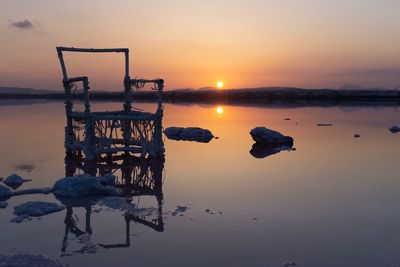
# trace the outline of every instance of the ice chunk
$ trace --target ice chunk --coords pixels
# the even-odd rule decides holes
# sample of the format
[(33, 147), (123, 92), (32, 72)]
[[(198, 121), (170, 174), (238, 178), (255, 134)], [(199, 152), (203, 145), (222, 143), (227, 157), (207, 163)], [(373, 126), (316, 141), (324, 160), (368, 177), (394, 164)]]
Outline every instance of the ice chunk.
[(285, 136), (280, 133), (276, 131), (271, 130), (264, 127), (257, 127), (253, 129), (252, 129), (250, 133), (250, 134), (255, 142), (261, 144), (273, 146), (280, 146), (284, 145), (289, 147), (293, 146), (293, 138), (289, 136)]
[(23, 219), (30, 217), (38, 217), (42, 216), (63, 210), (65, 206), (54, 203), (39, 201), (29, 201), (27, 202), (19, 205), (14, 208), (14, 213), (17, 217), (12, 220), (14, 222), (20, 223)]
[(170, 127), (165, 129), (165, 133), (167, 137), (168, 138), (173, 140), (192, 141), (207, 143), (211, 141), (214, 137), (210, 130), (204, 129), (197, 127), (190, 127), (186, 128), (180, 127)]
[(52, 260), (48, 259), (41, 255), (18, 254), (12, 255), (8, 255), (0, 254), (0, 266), (21, 267), (35, 266), (36, 267), (63, 267), (63, 265), (56, 262)]
[(394, 134), (400, 132), (400, 127), (395, 125), (390, 128), (389, 129), (390, 132)]
[(8, 198), (12, 196), (13, 195), (12, 191), (8, 188), (2, 185), (0, 185), (0, 199), (4, 198)]
[(12, 174), (5, 179), (3, 183), (10, 187), (10, 188), (15, 189), (16, 189), (21, 186), (24, 182), (30, 181), (32, 180), (27, 179), (23, 179), (23, 178), (16, 174)]
[(72, 177), (66, 177), (59, 180), (54, 184), (53, 188), (54, 194), (58, 197), (67, 197), (71, 198), (78, 197), (82, 197), (92, 195), (118, 195), (116, 188), (108, 185), (101, 184), (101, 178), (97, 178), (87, 174), (82, 174), (84, 175), (80, 175)]

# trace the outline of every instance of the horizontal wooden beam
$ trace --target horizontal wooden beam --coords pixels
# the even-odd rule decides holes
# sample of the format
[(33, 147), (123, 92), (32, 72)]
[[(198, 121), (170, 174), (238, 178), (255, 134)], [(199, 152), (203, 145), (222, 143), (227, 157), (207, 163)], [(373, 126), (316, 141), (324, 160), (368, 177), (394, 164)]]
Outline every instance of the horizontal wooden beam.
[(60, 51), (75, 52), (95, 52), (102, 53), (117, 52), (117, 53), (121, 52), (128, 53), (130, 49), (126, 48), (84, 48), (66, 47), (57, 47), (57, 51), (62, 52)]

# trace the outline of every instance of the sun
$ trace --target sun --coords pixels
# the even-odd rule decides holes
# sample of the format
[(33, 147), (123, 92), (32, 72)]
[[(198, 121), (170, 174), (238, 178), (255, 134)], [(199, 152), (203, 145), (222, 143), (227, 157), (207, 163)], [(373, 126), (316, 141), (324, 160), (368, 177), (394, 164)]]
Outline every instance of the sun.
[(223, 114), (224, 110), (223, 107), (219, 106), (218, 106), (216, 110), (217, 113), (219, 114)]
[(224, 87), (224, 83), (222, 81), (218, 81), (220, 82), (217, 82), (217, 88), (221, 89), (222, 88)]

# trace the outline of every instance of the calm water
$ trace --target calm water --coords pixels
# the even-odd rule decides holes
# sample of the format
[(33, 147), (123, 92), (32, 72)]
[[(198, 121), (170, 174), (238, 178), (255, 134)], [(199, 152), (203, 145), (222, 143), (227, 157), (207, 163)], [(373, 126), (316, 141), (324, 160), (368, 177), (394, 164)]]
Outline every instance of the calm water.
[[(400, 134), (391, 134), (387, 129), (394, 124), (400, 124), (400, 111), (394, 107), (266, 108), (223, 106), (223, 113), (217, 113), (217, 106), (185, 105), (166, 105), (163, 126), (197, 126), (209, 129), (218, 137), (207, 144), (165, 140), (166, 154), (163, 176), (163, 192), (164, 230), (160, 232), (140, 223), (131, 222), (128, 244), (126, 233), (126, 222), (122, 211), (94, 208), (90, 220), (92, 234), (78, 238), (71, 232), (65, 237), (65, 224), (66, 210), (37, 219), (16, 224), (10, 222), (14, 206), (29, 200), (40, 200), (60, 202), (50, 195), (21, 196), (10, 199), (8, 208), (0, 211), (0, 253), (20, 253), (41, 254), (72, 266), (279, 266), (286, 262), (295, 262), (302, 266), (400, 266)], [(64, 130), (65, 116), (62, 102), (25, 105), (0, 105), (0, 176), (5, 177), (14, 172), (33, 181), (20, 188), (44, 187), (53, 185), (56, 180), (65, 176)], [(287, 151), (262, 159), (256, 159), (249, 153), (253, 142), (248, 132), (255, 126), (264, 126), (294, 137), (296, 151)], [(133, 202), (141, 207), (158, 207), (155, 196), (134, 197)], [(78, 228), (85, 231), (85, 208), (73, 208), (73, 217)], [(115, 103), (97, 103), (97, 109), (113, 109), (120, 105)], [(171, 213), (178, 206), (188, 206), (189, 210), (175, 216)], [(332, 123), (333, 127), (316, 127), (316, 123)], [(356, 132), (362, 135), (358, 140), (353, 137)]]

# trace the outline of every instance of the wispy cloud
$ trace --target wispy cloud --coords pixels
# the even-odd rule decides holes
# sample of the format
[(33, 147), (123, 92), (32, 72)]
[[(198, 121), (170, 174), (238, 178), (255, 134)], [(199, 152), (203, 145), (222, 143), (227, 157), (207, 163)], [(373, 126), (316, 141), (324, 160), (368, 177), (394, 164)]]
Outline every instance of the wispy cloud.
[(373, 69), (355, 70), (353, 70), (345, 71), (338, 74), (338, 75), (343, 76), (377, 76), (396, 77), (400, 77), (400, 68), (377, 68)]
[(10, 26), (19, 29), (24, 29), (22, 30), (32, 29), (34, 28), (34, 24), (30, 21), (26, 19), (19, 21), (10, 21)]

